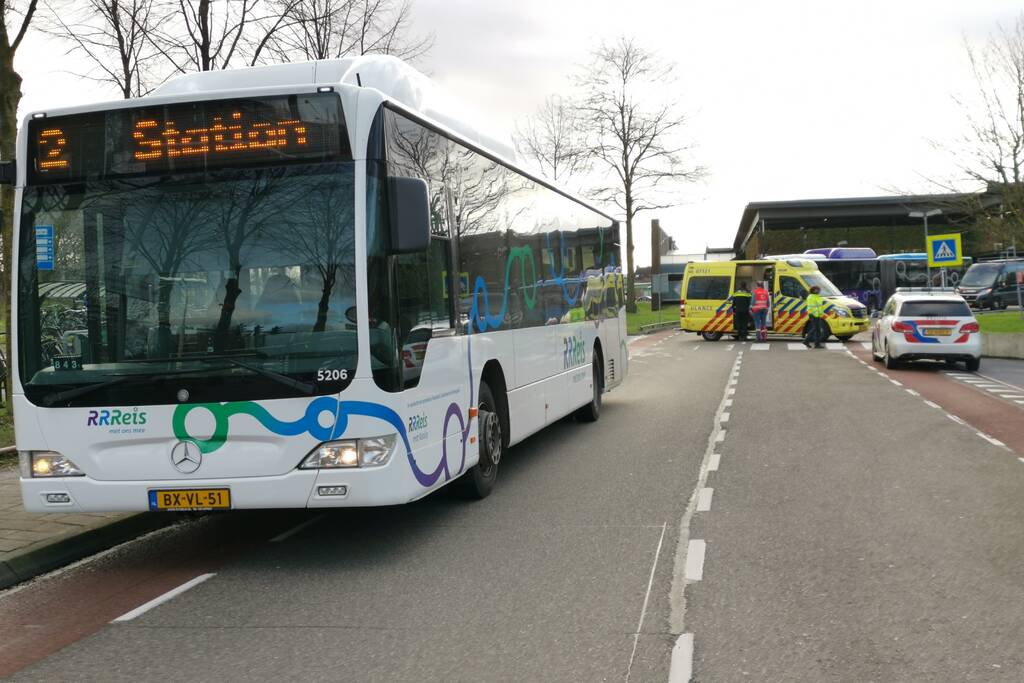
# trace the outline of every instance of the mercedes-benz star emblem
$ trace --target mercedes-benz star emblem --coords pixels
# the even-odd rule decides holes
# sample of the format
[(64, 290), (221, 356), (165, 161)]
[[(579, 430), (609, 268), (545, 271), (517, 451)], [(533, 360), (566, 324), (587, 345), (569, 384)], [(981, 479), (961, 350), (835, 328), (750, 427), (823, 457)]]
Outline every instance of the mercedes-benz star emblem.
[(171, 450), (171, 462), (178, 471), (184, 474), (190, 474), (196, 471), (200, 466), (202, 462), (202, 454), (197, 444), (191, 441), (181, 441)]

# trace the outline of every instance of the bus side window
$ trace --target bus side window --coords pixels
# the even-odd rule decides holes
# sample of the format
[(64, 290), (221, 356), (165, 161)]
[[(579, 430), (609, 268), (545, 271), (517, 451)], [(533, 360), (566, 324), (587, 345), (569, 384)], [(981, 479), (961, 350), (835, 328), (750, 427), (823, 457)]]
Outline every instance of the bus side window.
[(801, 283), (796, 278), (788, 276), (782, 276), (779, 278), (780, 284), (780, 291), (783, 296), (794, 298), (806, 298), (807, 294), (805, 289)]

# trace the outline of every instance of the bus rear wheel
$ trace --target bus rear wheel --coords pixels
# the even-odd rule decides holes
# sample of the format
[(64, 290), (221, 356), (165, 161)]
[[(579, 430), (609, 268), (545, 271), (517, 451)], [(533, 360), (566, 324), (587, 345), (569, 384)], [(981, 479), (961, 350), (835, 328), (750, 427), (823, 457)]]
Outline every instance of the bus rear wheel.
[(472, 499), (482, 499), (488, 496), (494, 487), (500, 462), (504, 454), (505, 444), (499, 407), (489, 386), (486, 382), (481, 383), (477, 414), (479, 461), (455, 482), (459, 491), (464, 497)]
[(710, 342), (718, 341), (722, 336), (722, 332), (701, 332), (702, 338), (706, 341), (712, 341)]

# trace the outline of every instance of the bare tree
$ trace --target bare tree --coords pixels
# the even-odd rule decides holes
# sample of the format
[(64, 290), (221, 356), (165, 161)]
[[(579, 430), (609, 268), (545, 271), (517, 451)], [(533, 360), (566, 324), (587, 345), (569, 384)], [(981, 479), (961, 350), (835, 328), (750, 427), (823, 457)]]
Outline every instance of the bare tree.
[(124, 99), (146, 95), (160, 78), (151, 70), (160, 55), (150, 41), (162, 18), (157, 12), (157, 0), (85, 0), (75, 9), (56, 8), (48, 3), (45, 31), (71, 42), (71, 52), (84, 56), (91, 63), (92, 71), (78, 76), (116, 86)]
[(151, 37), (152, 46), (180, 73), (226, 69), (242, 61), (250, 66), (258, 62), (277, 31), (286, 25), (291, 11), (301, 0), (288, 0), (274, 5), (268, 0), (157, 0), (167, 16)]
[(677, 111), (674, 98), (667, 97), (672, 81), (672, 66), (628, 37), (621, 37), (611, 44), (603, 44), (593, 52), (591, 65), (577, 78), (577, 84), (584, 92), (583, 107), (586, 129), (590, 137), (590, 153), (597, 166), (607, 170), (606, 182), (589, 192), (593, 198), (615, 204), (624, 214), (626, 222), (627, 310), (635, 312), (633, 220), (640, 211), (670, 207), (673, 183), (696, 181), (705, 175), (705, 168), (689, 159), (692, 148), (677, 140), (688, 120)]
[(276, 11), (287, 18), (269, 40), (269, 50), (277, 61), (313, 60), (339, 58), (351, 55), (386, 54), (412, 61), (426, 53), (433, 44), (433, 35), (410, 36), (412, 0), (302, 0), (295, 2), (288, 0), (277, 0)]
[(584, 173), (589, 170), (591, 162), (584, 125), (584, 119), (581, 104), (556, 95), (547, 97), (535, 114), (516, 127), (514, 140), (517, 151), (523, 156), (534, 162), (542, 172), (554, 181), (560, 181), (579, 173)]
[[(31, 25), (38, 9), (38, 0), (27, 0), (21, 3), (14, 0), (0, 0), (0, 160), (10, 160), (14, 158), (17, 129), (17, 111), (22, 97), (21, 86), (22, 79), (14, 67), (15, 56)], [(10, 301), (12, 225), (12, 217), (14, 194), (10, 186), (0, 186), (0, 241), (2, 245), (0, 253), (0, 299), (3, 303), (5, 340), (4, 347), (6, 358), (11, 359), (10, 332), (10, 316), (6, 314), (6, 302)], [(10, 405), (11, 384), (8, 380), (5, 384), (6, 405)]]
[(968, 207), (974, 216), (977, 230), (994, 247), (996, 243), (1024, 245), (1024, 12), (1008, 27), (1000, 26), (981, 47), (967, 46), (967, 54), (976, 85), (974, 96), (956, 98), (966, 115), (968, 125), (960, 146), (962, 154), (957, 154), (961, 171), (970, 179), (984, 184), (989, 194), (1001, 197), (997, 208), (982, 195)]

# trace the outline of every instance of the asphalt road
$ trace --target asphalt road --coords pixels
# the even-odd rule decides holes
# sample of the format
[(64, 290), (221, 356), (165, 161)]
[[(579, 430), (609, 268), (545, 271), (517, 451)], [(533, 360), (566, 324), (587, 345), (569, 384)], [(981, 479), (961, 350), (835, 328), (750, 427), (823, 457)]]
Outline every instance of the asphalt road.
[[(188, 522), (0, 595), (0, 676), (18, 680), (206, 680), (640, 681), (695, 680), (845, 681), (1018, 680), (1024, 677), (1024, 503), (1024, 448), (1012, 436), (1024, 430), (1024, 407), (942, 369), (884, 371), (858, 345), (818, 351), (792, 350), (784, 340), (769, 344), (701, 343), (692, 336), (668, 332), (632, 343), (627, 385), (607, 395), (601, 420), (594, 425), (561, 422), (511, 450), (491, 498), (471, 504), (442, 494), (399, 509), (231, 513)], [(203, 580), (128, 622), (112, 620), (199, 577)]]

